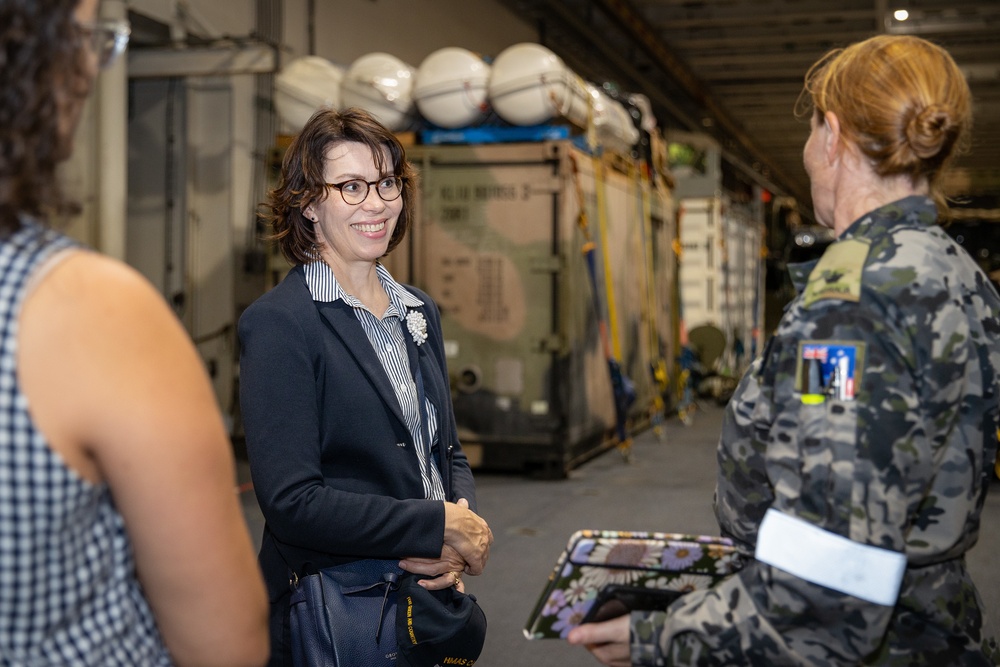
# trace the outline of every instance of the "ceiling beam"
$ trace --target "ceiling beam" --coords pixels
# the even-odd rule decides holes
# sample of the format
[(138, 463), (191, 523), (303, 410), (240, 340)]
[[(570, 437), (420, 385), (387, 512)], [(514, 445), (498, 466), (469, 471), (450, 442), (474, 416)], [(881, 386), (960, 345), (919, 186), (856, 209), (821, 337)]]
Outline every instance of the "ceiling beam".
[[(765, 33), (754, 35), (739, 34), (708, 37), (692, 37), (672, 36), (668, 33), (663, 33), (662, 37), (675, 50), (682, 53), (689, 50), (707, 50), (741, 48), (755, 48), (760, 47), (773, 49), (777, 47), (799, 50), (826, 51), (830, 48), (855, 42), (860, 39), (858, 30), (842, 30), (834, 33), (825, 26), (819, 26), (815, 32), (810, 33), (797, 27), (781, 34)], [(871, 29), (859, 31), (870, 36), (880, 33), (873, 24)], [(624, 0), (602, 0), (602, 2), (621, 2)]]
[(651, 57), (658, 67), (664, 70), (713, 120), (720, 128), (749, 154), (753, 162), (760, 163), (770, 176), (769, 180), (775, 181), (782, 186), (782, 190), (804, 201), (808, 201), (808, 191), (801, 179), (793, 178), (767, 157), (745, 131), (714, 98), (680, 58), (668, 48), (644, 19), (627, 0), (597, 0), (605, 10)]
[(814, 63), (815, 59), (811, 53), (782, 51), (760, 51), (748, 52), (742, 51), (714, 52), (710, 54), (699, 54), (695, 53), (684, 59), (692, 68), (699, 70), (704, 67), (710, 67), (714, 66), (725, 67), (736, 65), (770, 66), (777, 65), (786, 65), (792, 62), (802, 65), (806, 69)]
[(650, 21), (653, 28), (666, 31), (679, 31), (703, 29), (717, 29), (721, 27), (735, 27), (739, 28), (756, 25), (768, 26), (781, 25), (823, 24), (829, 26), (852, 21), (871, 21), (873, 12), (869, 9), (849, 10), (841, 10), (830, 12), (785, 12), (777, 13), (762, 11), (756, 6), (741, 6), (731, 11), (713, 10), (711, 14), (695, 15), (686, 12), (684, 18), (673, 16), (652, 19), (653, 12), (649, 9)]

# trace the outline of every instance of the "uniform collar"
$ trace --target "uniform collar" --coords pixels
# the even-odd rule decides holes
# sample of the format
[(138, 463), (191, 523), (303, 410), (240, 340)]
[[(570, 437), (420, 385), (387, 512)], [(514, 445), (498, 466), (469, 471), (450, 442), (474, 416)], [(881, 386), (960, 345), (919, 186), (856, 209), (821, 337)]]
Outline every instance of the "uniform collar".
[(850, 225), (838, 239), (838, 241), (853, 238), (866, 238), (870, 239), (888, 232), (893, 228), (900, 225), (907, 226), (928, 227), (937, 223), (937, 210), (933, 200), (923, 195), (913, 195), (887, 204), (864, 215)]
[[(923, 195), (913, 195), (887, 204), (864, 215), (850, 225), (834, 243), (854, 238), (871, 239), (889, 232), (896, 226), (928, 227), (937, 223), (937, 210), (933, 200)], [(789, 264), (787, 268), (797, 293), (801, 294), (809, 278), (819, 259), (799, 263)]]
[(797, 294), (801, 294), (807, 283), (809, 276), (819, 260), (816, 259), (808, 261), (788, 264), (787, 269)]

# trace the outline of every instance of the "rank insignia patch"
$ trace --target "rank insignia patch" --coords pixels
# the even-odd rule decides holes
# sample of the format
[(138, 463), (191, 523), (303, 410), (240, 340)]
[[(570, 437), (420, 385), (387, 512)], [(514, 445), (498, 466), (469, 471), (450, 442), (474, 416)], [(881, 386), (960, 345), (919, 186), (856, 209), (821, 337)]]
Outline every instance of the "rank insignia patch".
[(857, 388), (860, 383), (863, 369), (865, 343), (861, 341), (802, 341), (799, 345), (799, 350), (796, 374), (796, 390), (802, 394), (803, 403), (821, 403), (827, 398), (845, 401), (851, 401), (855, 399)]
[(860, 239), (850, 239), (831, 244), (810, 274), (803, 297), (803, 306), (807, 308), (815, 302), (830, 299), (858, 302), (860, 298), (863, 270), (870, 247), (868, 242)]

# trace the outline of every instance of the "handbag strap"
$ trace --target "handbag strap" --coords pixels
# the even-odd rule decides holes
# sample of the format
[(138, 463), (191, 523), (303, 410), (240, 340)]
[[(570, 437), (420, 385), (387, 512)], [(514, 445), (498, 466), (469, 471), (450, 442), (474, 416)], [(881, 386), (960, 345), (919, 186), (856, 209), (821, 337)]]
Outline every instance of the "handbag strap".
[(291, 573), (288, 583), (291, 590), (293, 591), (298, 588), (299, 578), (297, 571), (293, 568), (292, 568), (279, 544), (279, 540), (272, 533), (270, 537), (277, 553), (282, 561), (286, 566), (287, 571)]

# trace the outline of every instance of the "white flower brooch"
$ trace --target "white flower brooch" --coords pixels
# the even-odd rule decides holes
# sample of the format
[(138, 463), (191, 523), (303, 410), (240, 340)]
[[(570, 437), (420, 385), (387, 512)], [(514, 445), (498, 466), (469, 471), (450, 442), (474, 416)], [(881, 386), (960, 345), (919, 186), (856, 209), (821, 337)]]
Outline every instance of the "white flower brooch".
[(422, 313), (418, 311), (410, 310), (405, 317), (407, 328), (417, 346), (422, 344), (428, 339), (427, 328), (427, 323)]

